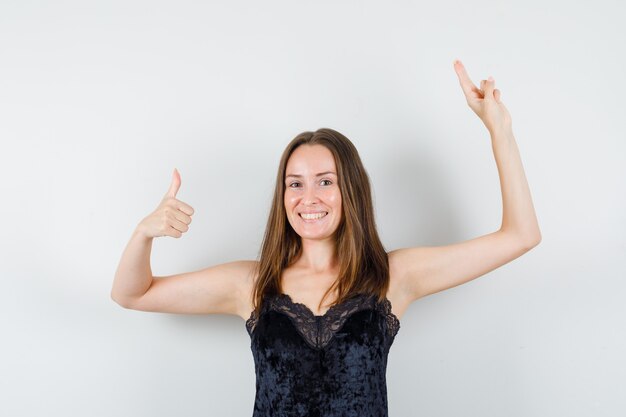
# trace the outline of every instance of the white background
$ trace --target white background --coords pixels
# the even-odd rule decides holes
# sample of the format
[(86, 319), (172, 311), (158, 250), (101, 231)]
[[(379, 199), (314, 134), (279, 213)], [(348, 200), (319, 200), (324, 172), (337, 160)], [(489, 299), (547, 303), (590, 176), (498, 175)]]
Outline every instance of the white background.
[(280, 155), (288, 142), (300, 132), (331, 126), (355, 143), (372, 181), (379, 232), (387, 250), (410, 246), (450, 244), (497, 230), (501, 219), (500, 186), (487, 130), (466, 104), (451, 62), (461, 58), (475, 83), (492, 75), (510, 113), (543, 236), (541, 244), (524, 256), (472, 282), (419, 300), (408, 308), (390, 352), (387, 377), (390, 416), (617, 416), (624, 411), (625, 348), (626, 152), (624, 126), (626, 11), (623, 2), (497, 1), (384, 2), (360, 1), (42, 1), (6, 0), (0, 3), (0, 180), (2, 235), (0, 242), (0, 416), (251, 416), (255, 390), (254, 364), (243, 319), (230, 315), (178, 315), (125, 310), (109, 298), (113, 277), (122, 252), (136, 224), (155, 208), (169, 187), (173, 168), (178, 167), (183, 181), (177, 197), (196, 209), (190, 230), (180, 239), (160, 238), (154, 241), (151, 264), (154, 275), (174, 274), (234, 260), (256, 259), (263, 234)]

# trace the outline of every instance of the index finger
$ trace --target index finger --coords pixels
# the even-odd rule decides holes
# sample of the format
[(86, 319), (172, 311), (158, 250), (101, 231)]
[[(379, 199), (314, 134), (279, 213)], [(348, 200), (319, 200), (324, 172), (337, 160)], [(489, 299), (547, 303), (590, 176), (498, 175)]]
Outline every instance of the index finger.
[(190, 206), (188, 204), (184, 203), (179, 200), (177, 200), (177, 208), (184, 213), (190, 216), (194, 214), (194, 209)]
[(466, 71), (464, 66), (460, 60), (454, 60), (454, 68), (458, 76), (460, 84), (465, 94), (465, 95), (469, 96), (472, 92), (478, 90), (478, 89), (473, 83), (469, 77)]

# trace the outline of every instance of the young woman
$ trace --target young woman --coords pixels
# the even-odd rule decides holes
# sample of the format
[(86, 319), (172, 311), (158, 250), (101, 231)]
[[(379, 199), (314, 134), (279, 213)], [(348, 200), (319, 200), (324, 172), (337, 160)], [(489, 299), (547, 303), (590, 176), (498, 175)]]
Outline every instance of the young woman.
[(469, 240), (446, 246), (404, 248), (386, 253), (376, 230), (369, 179), (353, 143), (335, 130), (325, 128), (299, 134), (289, 143), (282, 156), (278, 170), (273, 201), (259, 259), (226, 263), (193, 272), (154, 278), (149, 267), (152, 238), (160, 236), (180, 237), (188, 229), (194, 210), (175, 197), (182, 181), (176, 169), (169, 190), (156, 210), (140, 222), (124, 252), (113, 283), (111, 297), (125, 308), (147, 311), (198, 314), (220, 313), (239, 315), (244, 321), (250, 337), (257, 379), (254, 416), (387, 416), (386, 367), (389, 349), (400, 326), (400, 320), (409, 305), (419, 298), (468, 282), (520, 256), (538, 244), (541, 237), (528, 186), (512, 130), (511, 118), (492, 79), (481, 81), (479, 89), (472, 83), (460, 61), (455, 61), (454, 67), (470, 108), (481, 118), (489, 132), (500, 178), (503, 204), (502, 225), (497, 231)]

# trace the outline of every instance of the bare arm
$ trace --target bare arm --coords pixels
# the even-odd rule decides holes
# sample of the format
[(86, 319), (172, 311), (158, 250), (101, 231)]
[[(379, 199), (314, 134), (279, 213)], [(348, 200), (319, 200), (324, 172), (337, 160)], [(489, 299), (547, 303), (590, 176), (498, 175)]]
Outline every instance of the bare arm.
[(150, 264), (150, 260), (153, 238), (145, 236), (138, 227), (133, 232), (131, 238), (124, 251), (116, 272), (111, 293), (111, 298), (123, 307), (128, 307), (131, 301), (145, 294), (152, 283), (153, 278)]
[(528, 184), (517, 145), (512, 130), (491, 133), (492, 147), (499, 174), (503, 207), (500, 231), (517, 236), (528, 247), (533, 247), (541, 241), (541, 235)]
[(197, 271), (162, 277), (153, 277), (150, 265), (150, 259), (153, 237), (165, 236), (179, 238), (187, 231), (194, 211), (192, 207), (176, 198), (181, 181), (178, 171), (174, 170), (171, 186), (155, 211), (141, 221), (133, 233), (124, 251), (116, 272), (110, 297), (123, 307), (137, 310), (157, 312), (198, 314), (221, 313), (238, 315), (246, 319), (252, 309), (251, 290), (257, 265), (257, 261), (237, 261), (209, 267)]
[(497, 231), (465, 241), (443, 246), (429, 247), (429, 246), (399, 249), (389, 253), (390, 267), (393, 276), (397, 276), (404, 295), (411, 302), (421, 297), (460, 285), (483, 275), (519, 257), (538, 244), (541, 240), (541, 235), (521, 161), (512, 133), (492, 136), (494, 153), (500, 174), (503, 208), (502, 226)]
[(111, 297), (119, 304), (125, 308), (144, 311), (186, 314), (232, 314), (247, 318), (252, 308), (251, 291), (254, 280), (257, 262), (252, 260), (235, 261), (208, 267), (200, 270), (168, 276), (153, 276), (150, 267), (150, 254), (152, 238), (147, 238), (136, 230), (125, 250), (115, 276)]
[(501, 101), (499, 90), (495, 89), (493, 80), (482, 80), (481, 85), (484, 89), (478, 89), (469, 79), (462, 64), (454, 63), (470, 106), (483, 120), (489, 131), (500, 180), (503, 209), (502, 221), (499, 230), (465, 241), (444, 246), (404, 248), (389, 253), (390, 274), (398, 282), (406, 304), (427, 295), (460, 285), (485, 274), (517, 258), (540, 243), (541, 235), (530, 192), (517, 145), (512, 131), (510, 115)]

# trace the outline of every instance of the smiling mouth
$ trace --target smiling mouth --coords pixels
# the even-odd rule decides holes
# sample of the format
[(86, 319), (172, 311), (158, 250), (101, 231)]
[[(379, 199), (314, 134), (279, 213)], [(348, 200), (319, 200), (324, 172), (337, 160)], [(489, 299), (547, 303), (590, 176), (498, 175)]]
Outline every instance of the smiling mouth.
[(305, 221), (314, 221), (319, 220), (327, 216), (329, 212), (323, 212), (321, 213), (309, 214), (299, 213), (299, 216)]

